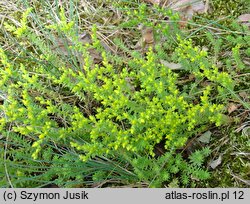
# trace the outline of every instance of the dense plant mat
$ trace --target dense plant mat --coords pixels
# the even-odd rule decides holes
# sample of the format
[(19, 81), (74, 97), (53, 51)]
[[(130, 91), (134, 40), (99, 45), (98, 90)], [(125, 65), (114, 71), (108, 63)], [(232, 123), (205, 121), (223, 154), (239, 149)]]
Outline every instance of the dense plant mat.
[[(232, 13), (224, 12), (220, 22), (217, 11), (221, 6), (221, 1), (194, 3), (188, 0), (184, 6), (174, 1), (67, 1), (37, 1), (9, 1), (1, 5), (0, 10), (3, 14), (7, 5), (9, 9), (2, 17), (0, 41), (1, 45), (0, 50), (0, 156), (0, 187), (196, 187), (248, 187), (250, 173), (249, 152), (250, 118), (249, 87), (250, 41), (247, 14), (247, 3), (243, 1), (239, 2), (239, 9)], [(214, 16), (209, 12), (215, 9)]]

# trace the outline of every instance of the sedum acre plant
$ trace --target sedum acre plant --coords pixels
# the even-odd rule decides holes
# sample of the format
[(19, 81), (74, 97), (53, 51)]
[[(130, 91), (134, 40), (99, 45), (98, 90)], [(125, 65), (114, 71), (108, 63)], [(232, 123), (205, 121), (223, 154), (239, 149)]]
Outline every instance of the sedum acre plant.
[[(205, 78), (211, 81), (209, 85), (200, 89), (195, 97), (182, 85), (178, 84), (181, 72), (177, 73), (160, 61), (166, 59), (166, 47), (157, 45), (148, 49), (145, 56), (138, 51), (132, 51), (120, 42), (120, 48), (130, 52), (130, 57), (123, 61), (118, 55), (112, 54), (103, 48), (97, 34), (97, 28), (94, 24), (91, 33), (91, 43), (84, 44), (79, 41), (78, 34), (74, 21), (68, 21), (62, 9), (60, 13), (60, 22), (46, 26), (44, 30), (66, 39), (71, 41), (71, 45), (67, 45), (68, 53), (71, 58), (63, 61), (64, 56), (52, 49), (50, 43), (32, 31), (27, 22), (31, 8), (23, 14), (20, 27), (16, 27), (10, 24), (5, 23), (5, 29), (19, 41), (21, 47), (32, 45), (32, 49), (20, 50), (18, 59), (14, 60), (12, 54), (0, 49), (1, 69), (0, 91), (6, 94), (6, 98), (0, 107), (2, 112), (0, 130), (7, 141), (26, 140), (30, 146), (28, 156), (33, 162), (41, 160), (46, 152), (46, 157), (51, 163), (51, 171), (45, 171), (43, 179), (51, 180), (58, 172), (55, 161), (62, 161), (69, 165), (75, 157), (66, 156), (68, 151), (57, 152), (58, 156), (53, 156), (54, 147), (59, 147), (75, 153), (79, 159), (78, 163), (87, 164), (95, 159), (104, 157), (114, 160), (118, 156), (128, 163), (133, 172), (133, 179), (149, 183), (151, 187), (159, 187), (165, 183), (169, 183), (180, 174), (179, 185), (186, 186), (190, 184), (190, 179), (194, 178), (202, 180), (209, 178), (209, 173), (202, 166), (210, 152), (208, 148), (196, 151), (187, 158), (183, 158), (182, 154), (176, 152), (185, 146), (188, 140), (200, 132), (204, 131), (208, 125), (222, 126), (225, 119), (223, 115), (224, 106), (210, 98), (216, 93), (223, 93), (233, 89), (233, 82), (228, 73), (219, 70), (210, 60), (208, 53), (194, 46), (190, 40), (186, 40), (180, 32), (174, 36), (176, 43), (171, 43), (173, 52), (170, 58), (179, 62), (183, 67), (182, 72), (193, 74), (195, 78), (194, 86), (200, 86), (196, 82)], [(62, 186), (66, 178), (81, 179), (81, 173), (73, 175), (66, 167), (64, 176), (56, 181)], [(95, 64), (90, 50), (98, 52), (102, 59), (101, 63)], [(98, 169), (96, 173), (92, 173), (93, 180), (98, 180), (107, 175)], [(164, 152), (160, 155), (156, 155), (155, 150), (156, 145), (164, 142)], [(165, 27), (163, 35), (169, 35), (172, 30)], [(153, 29), (162, 29), (163, 25), (158, 24)], [(144, 7), (139, 9), (145, 15)], [(20, 171), (20, 175), (30, 175)], [(139, 18), (145, 20), (140, 13)]]

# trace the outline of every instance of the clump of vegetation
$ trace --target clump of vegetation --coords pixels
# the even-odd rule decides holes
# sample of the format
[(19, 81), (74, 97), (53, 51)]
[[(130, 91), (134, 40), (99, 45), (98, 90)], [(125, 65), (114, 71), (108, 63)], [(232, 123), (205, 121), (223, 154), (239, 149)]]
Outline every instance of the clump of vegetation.
[[(78, 24), (80, 20), (76, 18), (78, 10), (71, 3), (68, 13), (63, 6), (55, 12), (57, 16), (46, 16), (47, 23), (30, 8), (24, 12), (18, 26), (8, 20), (4, 24), (5, 35), (16, 41), (16, 48), (12, 51), (0, 48), (1, 70), (0, 90), (5, 97), (1, 106), (1, 124), (0, 129), (4, 142), (1, 153), (5, 175), (1, 181), (1, 185), (19, 187), (42, 186), (53, 183), (62, 187), (78, 187), (112, 185), (134, 185), (154, 187), (170, 186), (189, 187), (197, 186), (196, 181), (205, 181), (211, 177), (205, 164), (211, 153), (211, 149), (200, 143), (198, 148), (187, 153), (188, 144), (198, 135), (213, 127), (225, 126), (231, 120), (225, 115), (228, 95), (234, 95), (236, 84), (233, 78), (238, 71), (244, 72), (246, 68), (241, 58), (240, 49), (242, 43), (237, 42), (232, 50), (237, 69), (232, 73), (228, 64), (222, 69), (217, 63), (224, 60), (219, 58), (219, 47), (212, 52), (194, 44), (191, 39), (185, 39), (190, 33), (182, 31), (178, 23), (179, 15), (165, 8), (143, 4), (126, 3), (113, 5), (120, 16), (127, 16), (127, 21), (119, 25), (121, 34), (112, 39), (113, 47), (106, 43), (99, 35), (100, 31), (96, 24), (88, 25), (84, 34)], [(120, 38), (125, 32), (133, 32), (137, 37), (141, 33), (135, 31), (140, 23), (144, 29), (150, 28), (150, 37), (144, 34), (140, 45)], [(217, 42), (211, 34), (206, 37), (213, 44)], [(161, 19), (151, 19), (147, 16), (156, 16)], [(15, 172), (16, 165), (22, 167)], [(167, 16), (171, 23), (164, 21)], [(246, 39), (242, 36), (241, 42)]]

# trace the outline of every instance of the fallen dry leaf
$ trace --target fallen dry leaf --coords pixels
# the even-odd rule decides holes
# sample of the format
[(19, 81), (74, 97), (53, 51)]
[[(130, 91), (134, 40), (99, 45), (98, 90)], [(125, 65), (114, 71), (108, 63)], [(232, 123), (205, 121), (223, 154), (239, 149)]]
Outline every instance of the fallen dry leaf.
[[(57, 36), (55, 36), (55, 40), (54, 44), (52, 48), (52, 50), (55, 50), (62, 54), (67, 56), (69, 53), (68, 54), (69, 49), (68, 47), (73, 45), (73, 44), (70, 39), (65, 38), (61, 38)], [(93, 42), (91, 40), (91, 36), (85, 32), (83, 33), (79, 36), (79, 41), (84, 45), (88, 43), (89, 43)]]
[(198, 139), (198, 141), (202, 142), (203, 143), (208, 144), (210, 142), (211, 136), (212, 135), (211, 131), (207, 131), (201, 135)]
[(206, 12), (208, 8), (206, 8), (206, 6), (203, 1), (194, 1), (196, 2), (192, 3), (191, 7), (195, 13), (200, 13), (198, 14), (205, 13)]
[[(56, 36), (54, 45), (55, 44), (52, 48), (52, 50), (55, 50), (62, 54), (62, 55), (67, 56), (69, 55), (69, 48), (70, 46), (74, 46), (70, 39), (64, 39), (57, 37)], [(89, 48), (88, 51), (92, 59), (95, 64), (100, 63), (102, 60), (101, 54), (97, 52), (94, 48)], [(82, 45), (91, 44), (92, 42), (90, 34), (89, 34), (85, 32), (79, 36), (79, 42), (83, 43), (82, 44)], [(82, 58), (82, 54), (78, 52), (74, 52), (73, 50), (73, 54), (74, 54), (78, 57), (79, 61), (81, 64), (81, 66), (84, 65), (83, 59)]]
[(149, 27), (144, 27), (141, 32), (142, 32), (143, 41), (147, 44), (153, 44), (154, 42), (153, 28)]
[(58, 37), (56, 37), (55, 40), (55, 42), (53, 46), (52, 47), (53, 52), (55, 50), (64, 55), (68, 55), (68, 51), (65, 47), (70, 43), (66, 40), (64, 40)]
[(179, 24), (180, 24), (181, 27), (185, 27), (187, 23), (187, 21), (191, 19), (195, 13), (199, 13), (199, 14), (203, 13), (207, 13), (209, 9), (209, 2), (210, 1), (206, 0), (206, 4), (202, 1), (204, 0), (144, 0), (144, 2), (151, 3), (155, 5), (161, 5), (164, 7), (170, 8), (171, 9), (180, 13), (181, 20)]
[(144, 26), (142, 25), (140, 25), (139, 28), (140, 31), (141, 29), (141, 34), (142, 36), (133, 48), (137, 50), (141, 50), (146, 51), (151, 45), (151, 48), (154, 44), (154, 37), (153, 28)]
[(229, 103), (228, 108), (227, 109), (229, 114), (233, 112), (238, 109), (239, 106), (237, 104), (233, 103)]
[(243, 14), (239, 16), (238, 19), (239, 22), (249, 22), (250, 20), (250, 14)]
[(250, 28), (250, 14), (243, 14), (238, 17), (238, 22), (247, 26)]
[(170, 69), (174, 70), (178, 70), (183, 69), (182, 65), (178, 63), (171, 63), (165, 60), (160, 59), (162, 60), (160, 60), (161, 64), (162, 64)]
[(205, 5), (203, 1), (201, 0), (176, 0), (172, 2), (170, 8), (180, 13), (181, 19), (180, 25), (181, 27), (185, 27), (187, 23), (187, 21), (191, 19), (195, 13), (200, 13), (198, 14), (205, 13), (206, 13), (208, 9), (208, 4)]
[(218, 159), (211, 161), (209, 165), (212, 169), (214, 169), (221, 164), (222, 160), (222, 155), (220, 154), (218, 158)]
[(249, 95), (244, 91), (240, 92), (239, 91), (239, 96), (240, 96), (244, 99), (248, 99), (249, 97)]
[(178, 0), (178, 1), (171, 6), (171, 7), (173, 10), (182, 12), (184, 15), (192, 17), (193, 14), (196, 13), (204, 13), (206, 8), (204, 2), (201, 0)]
[(157, 5), (160, 5), (161, 1), (162, 0), (144, 0), (145, 2), (150, 3)]

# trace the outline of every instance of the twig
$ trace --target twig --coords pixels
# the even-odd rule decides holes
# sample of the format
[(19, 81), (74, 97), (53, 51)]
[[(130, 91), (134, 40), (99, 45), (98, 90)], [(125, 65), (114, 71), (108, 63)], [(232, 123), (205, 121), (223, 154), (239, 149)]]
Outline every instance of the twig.
[(250, 156), (250, 153), (240, 152), (234, 152), (229, 155), (237, 155)]
[(8, 131), (5, 144), (4, 155), (4, 163), (5, 173), (8, 181), (12, 189), (13, 187), (14, 189), (14, 187), (11, 181), (8, 171), (6, 162), (7, 158), (7, 149), (9, 134), (10, 130), (10, 126), (9, 128), (9, 131)]
[(231, 171), (231, 175), (236, 179), (250, 186), (250, 180), (245, 180), (236, 175), (234, 175)]

